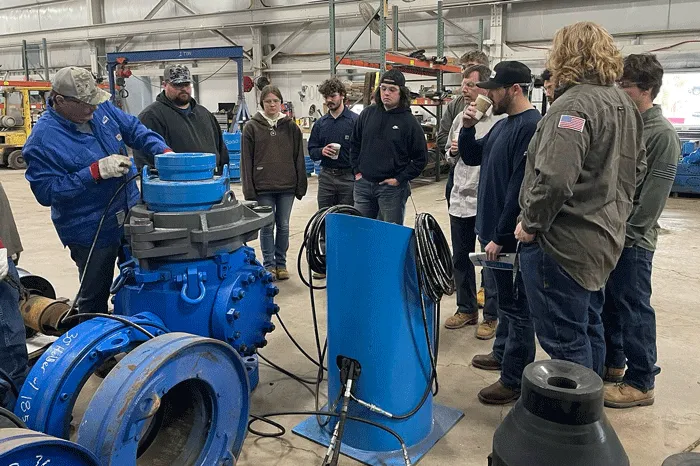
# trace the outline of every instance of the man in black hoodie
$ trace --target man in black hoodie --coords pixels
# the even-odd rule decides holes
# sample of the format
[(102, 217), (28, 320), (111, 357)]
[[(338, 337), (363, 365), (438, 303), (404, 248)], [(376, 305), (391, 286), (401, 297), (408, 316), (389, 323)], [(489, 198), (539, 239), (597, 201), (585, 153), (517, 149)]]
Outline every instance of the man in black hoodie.
[(351, 163), (356, 182), (354, 188), (354, 205), (365, 217), (378, 218), (391, 223), (403, 224), (406, 202), (410, 193), (409, 182), (420, 174), (427, 161), (427, 147), (424, 132), (410, 110), (410, 92), (405, 86), (405, 79), (402, 73), (396, 70), (389, 70), (382, 77), (375, 94), (375, 103), (363, 110), (355, 125), (351, 141)]
[[(139, 118), (145, 126), (161, 135), (174, 152), (179, 153), (195, 152), (212, 153), (216, 155), (217, 167), (217, 172), (221, 173), (224, 165), (229, 164), (229, 154), (223, 139), (221, 129), (216, 119), (207, 109), (200, 105), (191, 97), (192, 87), (192, 80), (190, 71), (186, 66), (178, 64), (165, 67), (164, 76), (164, 90), (157, 96), (156, 101), (142, 111)], [(153, 165), (154, 160), (149, 160), (141, 151), (135, 151), (135, 161), (139, 170), (146, 164)]]

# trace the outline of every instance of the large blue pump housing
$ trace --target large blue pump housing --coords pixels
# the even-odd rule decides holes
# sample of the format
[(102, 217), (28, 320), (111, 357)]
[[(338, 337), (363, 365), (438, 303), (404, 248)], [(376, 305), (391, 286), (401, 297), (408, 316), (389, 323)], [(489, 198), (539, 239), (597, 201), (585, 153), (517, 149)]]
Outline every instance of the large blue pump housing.
[(157, 175), (147, 166), (143, 172), (143, 201), (132, 209), (125, 231), (131, 259), (120, 265), (120, 274), (113, 287), (115, 292), (115, 314), (134, 315), (147, 310), (161, 318), (170, 331), (180, 331), (218, 339), (228, 343), (243, 356), (248, 356), (267, 344), (266, 334), (275, 329), (270, 319), (279, 309), (273, 300), (278, 291), (272, 282), (272, 277), (255, 258), (255, 252), (244, 243), (256, 238), (258, 229), (273, 221), (272, 211), (267, 208), (239, 202), (231, 191), (227, 166), (221, 176), (214, 176), (215, 158), (213, 154), (171, 154), (156, 155)]

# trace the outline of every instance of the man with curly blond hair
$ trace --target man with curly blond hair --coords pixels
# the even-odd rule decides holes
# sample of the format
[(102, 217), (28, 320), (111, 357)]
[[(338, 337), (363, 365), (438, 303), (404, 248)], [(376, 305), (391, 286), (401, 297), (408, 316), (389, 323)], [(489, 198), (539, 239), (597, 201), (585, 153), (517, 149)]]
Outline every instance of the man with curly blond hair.
[(590, 368), (602, 376), (604, 368), (605, 344), (601, 315), (604, 298), (603, 288), (625, 245), (625, 224), (632, 210), (636, 186), (642, 181), (646, 170), (644, 144), (642, 138), (643, 120), (633, 101), (613, 84), (623, 75), (623, 60), (610, 34), (598, 24), (581, 22), (560, 29), (555, 35), (547, 66), (555, 83), (555, 101), (541, 122), (529, 146), (525, 174), (520, 194), (521, 217), (515, 231), (516, 238), (523, 244), (520, 256), (520, 265), (530, 309), (541, 346), (552, 358), (571, 361)]

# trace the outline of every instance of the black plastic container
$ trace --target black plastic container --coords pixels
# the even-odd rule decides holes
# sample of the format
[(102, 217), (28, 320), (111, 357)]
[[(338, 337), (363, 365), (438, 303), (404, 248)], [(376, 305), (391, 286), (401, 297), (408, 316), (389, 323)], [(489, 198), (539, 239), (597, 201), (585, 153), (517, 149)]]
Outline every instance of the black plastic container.
[(547, 360), (532, 363), (526, 367), (523, 376), (521, 397), (496, 431), (494, 437), (492, 454), (488, 462), (492, 466), (629, 466), (629, 460), (615, 432), (605, 416), (603, 403), (604, 387), (602, 379), (591, 370), (574, 363), (558, 360)]

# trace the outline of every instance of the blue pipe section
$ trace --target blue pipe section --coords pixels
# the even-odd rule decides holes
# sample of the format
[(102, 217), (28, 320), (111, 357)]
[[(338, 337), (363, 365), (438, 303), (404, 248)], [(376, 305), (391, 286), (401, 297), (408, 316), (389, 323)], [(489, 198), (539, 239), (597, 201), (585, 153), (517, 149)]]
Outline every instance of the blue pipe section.
[(29, 430), (13, 428), (0, 429), (0, 464), (12, 466), (101, 466), (96, 457), (87, 449), (71, 442)]
[[(403, 415), (418, 406), (431, 380), (431, 364), (420, 302), (415, 253), (415, 238), (412, 229), (397, 225), (360, 217), (337, 214), (329, 214), (326, 219), (328, 319), (328, 398), (331, 402), (342, 396), (339, 370), (336, 364), (338, 356), (350, 357), (360, 362), (362, 371), (353, 391), (356, 397), (395, 415)], [(350, 404), (349, 415), (366, 419), (385, 425), (400, 434), (409, 447), (418, 443), (431, 433), (433, 418), (433, 399), (431, 393), (422, 407), (416, 414), (405, 420), (390, 419), (370, 411), (355, 403)], [(342, 443), (360, 450), (382, 452), (397, 450), (396, 439), (389, 434), (367, 425), (348, 420)], [(435, 313), (434, 305), (425, 299), (429, 334), (433, 336)]]
[[(230, 346), (215, 340), (182, 333), (170, 333), (149, 340), (124, 357), (105, 379), (92, 398), (78, 431), (77, 442), (95, 453), (103, 466), (135, 466), (139, 464), (158, 464), (200, 466), (234, 466), (246, 436), (249, 411), (249, 389), (245, 366), (241, 358)], [(166, 417), (158, 418), (159, 412)]]
[[(144, 333), (126, 324), (107, 318), (98, 317), (87, 321), (76, 326), (54, 342), (33, 366), (21, 390), (14, 412), (31, 429), (68, 440), (73, 409), (81, 389), (93, 373), (106, 361), (112, 357), (122, 353), (127, 353), (150, 338)], [(141, 326), (155, 336), (169, 331), (155, 314), (142, 313), (127, 319)]]

